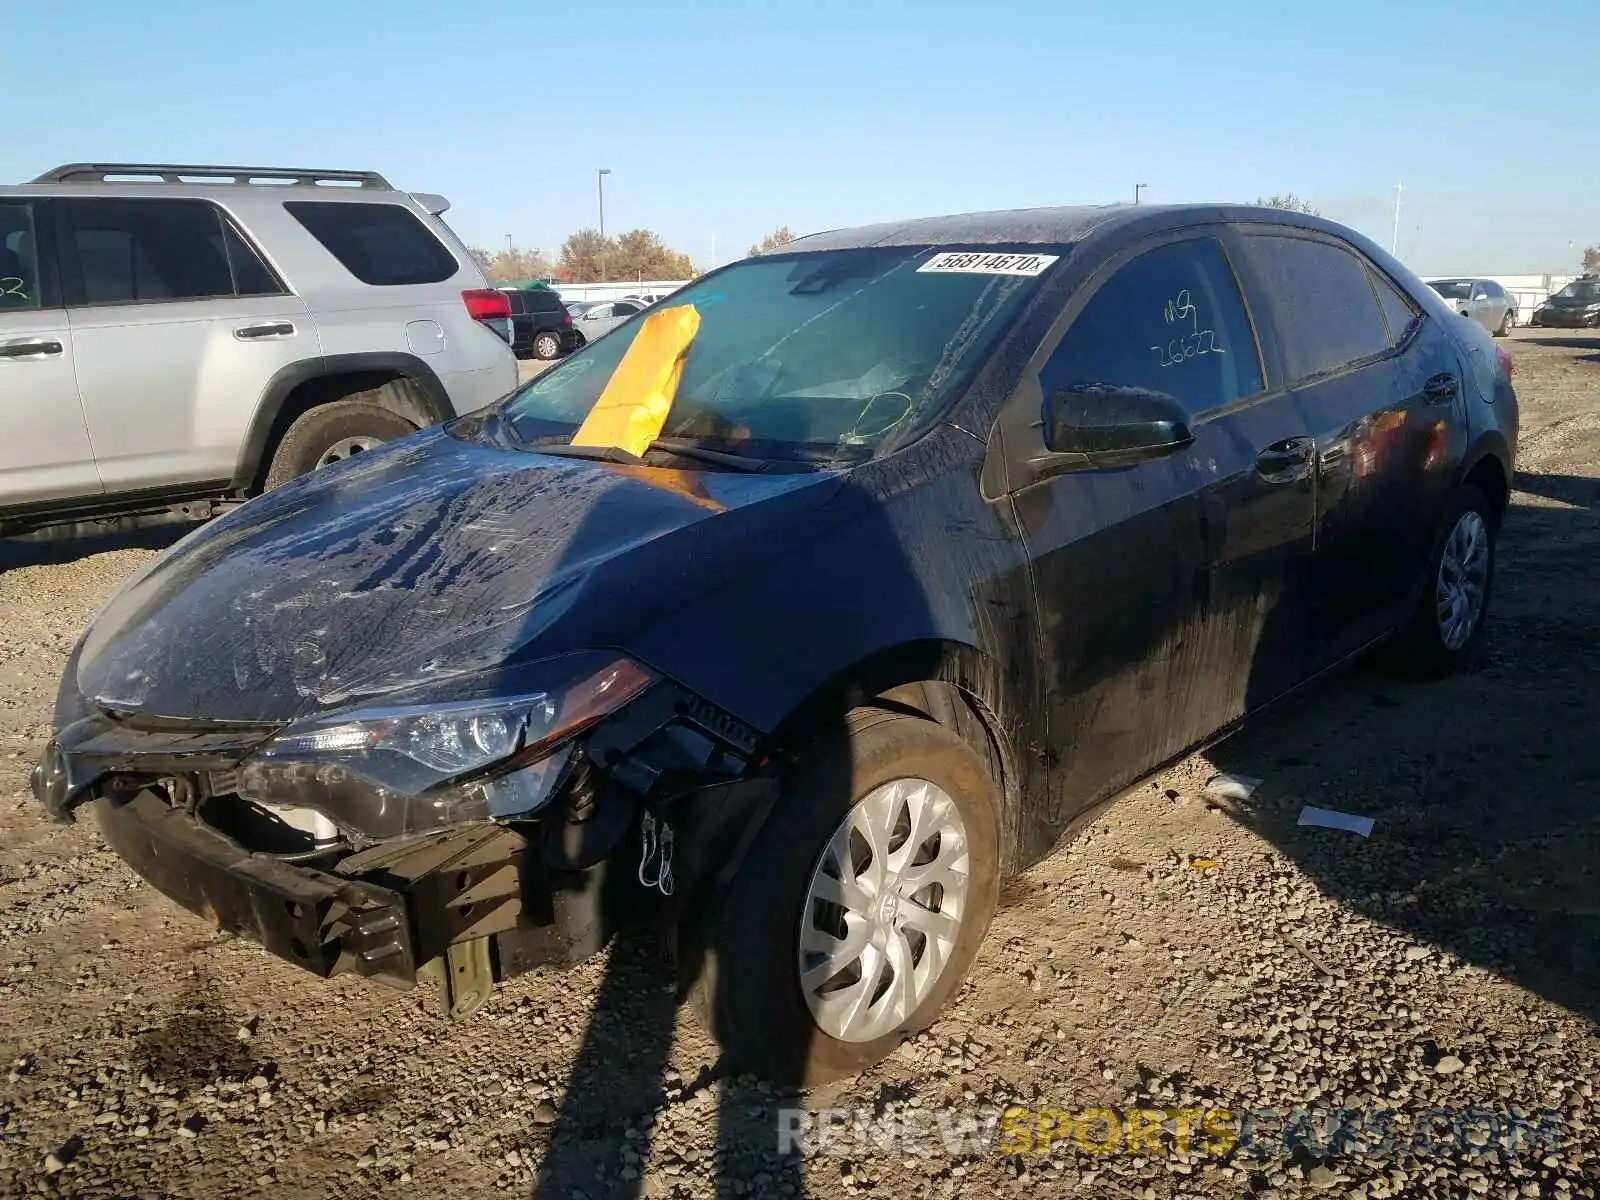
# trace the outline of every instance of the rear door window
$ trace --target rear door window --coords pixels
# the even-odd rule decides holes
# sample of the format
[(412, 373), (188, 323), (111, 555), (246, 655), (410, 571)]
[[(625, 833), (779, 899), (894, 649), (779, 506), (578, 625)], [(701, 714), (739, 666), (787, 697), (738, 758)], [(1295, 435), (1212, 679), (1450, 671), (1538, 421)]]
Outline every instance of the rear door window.
[(1331, 243), (1278, 234), (1246, 234), (1265, 284), (1269, 289), (1278, 314), (1291, 376), (1295, 379), (1324, 374), (1386, 352), (1390, 346), (1389, 333), (1365, 265), (1354, 254)]
[(409, 210), (396, 204), (322, 201), (287, 201), (283, 207), (361, 282), (376, 286), (397, 286), (437, 283), (452, 278), (460, 268), (456, 260), (434, 234)]
[(112, 199), (69, 199), (61, 201), (78, 259), (85, 302), (90, 305), (193, 300), (235, 296), (235, 291), (220, 211), (204, 200)]
[(1072, 385), (1098, 384), (1149, 389), (1173, 395), (1194, 415), (1262, 392), (1263, 378), (1253, 332), (1236, 279), (1220, 243), (1212, 238), (1200, 238), (1154, 248), (1123, 265), (1097, 290), (1052, 353), (1039, 377), (1046, 395)]
[(6, 201), (0, 203), (0, 312), (42, 308), (41, 284), (32, 203)]

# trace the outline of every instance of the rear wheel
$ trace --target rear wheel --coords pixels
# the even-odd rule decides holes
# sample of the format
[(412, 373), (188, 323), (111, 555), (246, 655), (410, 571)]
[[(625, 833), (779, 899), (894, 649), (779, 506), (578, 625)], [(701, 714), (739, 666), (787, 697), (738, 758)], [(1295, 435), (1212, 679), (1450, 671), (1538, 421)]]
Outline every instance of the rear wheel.
[(1410, 662), (1430, 675), (1445, 675), (1464, 665), (1479, 641), (1492, 590), (1497, 522), (1495, 510), (1483, 492), (1469, 483), (1458, 489), (1448, 509), (1442, 538), (1433, 555), (1427, 580), (1414, 617), (1403, 637), (1403, 647)]
[(927, 719), (879, 710), (857, 710), (844, 733), (812, 747), (786, 779), (779, 802), (716, 911), (707, 914), (689, 942), (703, 958), (690, 997), (700, 1021), (720, 1043), (734, 1068), (750, 1070), (782, 1086), (805, 1086), (861, 1071), (888, 1055), (902, 1040), (930, 1024), (966, 975), (998, 902), (998, 790), (983, 759), (951, 732)]
[(414, 432), (416, 427), (404, 418), (378, 405), (362, 401), (344, 400), (318, 406), (301, 415), (286, 431), (272, 459), (264, 487), (269, 490), (320, 467), (333, 464)]
[(1508, 308), (1504, 314), (1500, 323), (1495, 333), (1495, 336), (1504, 337), (1508, 335), (1515, 323), (1513, 311)]
[(533, 343), (534, 356), (542, 360), (549, 360), (558, 357), (560, 350), (560, 339), (557, 334), (548, 332), (537, 334)]

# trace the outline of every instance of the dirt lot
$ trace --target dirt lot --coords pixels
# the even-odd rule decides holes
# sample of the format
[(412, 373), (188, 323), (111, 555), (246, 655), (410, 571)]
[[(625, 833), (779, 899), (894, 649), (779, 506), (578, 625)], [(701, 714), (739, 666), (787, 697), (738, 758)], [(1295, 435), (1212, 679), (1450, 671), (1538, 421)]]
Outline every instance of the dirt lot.
[[(0, 1193), (107, 1195), (671, 1195), (960, 1196), (999, 1193), (1133, 1197), (1268, 1195), (1594, 1197), (1600, 1170), (1600, 880), (1600, 339), (1520, 331), (1513, 343), (1524, 436), (1487, 644), (1477, 669), (1439, 685), (1362, 668), (1125, 796), (1087, 835), (1012, 885), (972, 978), (945, 1019), (874, 1072), (793, 1101), (716, 1073), (707, 1039), (673, 1009), (656, 955), (630, 946), (568, 974), (518, 978), (465, 1024), (440, 1022), (417, 999), (346, 980), (327, 985), (207, 927), (146, 888), (83, 826), (47, 826), (27, 795), (25, 773), (46, 733), (58, 672), (77, 631), (150, 549), (82, 547), (0, 572), (0, 1007)], [(1047, 1154), (973, 1141), (953, 1156), (926, 1137), (927, 1122), (1014, 1103), (1031, 1108), (1356, 1109), (1391, 1113), (1400, 1145), (1386, 1154), (1214, 1143), (1092, 1154), (1068, 1138)], [(885, 1124), (923, 1119), (921, 1140), (799, 1159), (778, 1156), (778, 1108), (853, 1108)], [(1503, 1129), (1435, 1122), (1433, 1140), (1415, 1141), (1423, 1115), (1435, 1108), (1531, 1113), (1545, 1141), (1507, 1153)], [(1372, 838), (1293, 825), (1306, 802), (1375, 816)], [(1197, 794), (1218, 768), (1263, 778), (1250, 802), (1219, 809)]]

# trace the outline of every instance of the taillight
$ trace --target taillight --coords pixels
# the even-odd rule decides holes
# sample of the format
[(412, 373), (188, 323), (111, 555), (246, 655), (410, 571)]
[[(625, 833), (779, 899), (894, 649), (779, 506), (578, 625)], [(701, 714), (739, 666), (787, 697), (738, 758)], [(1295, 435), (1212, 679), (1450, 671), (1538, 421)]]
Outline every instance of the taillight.
[(485, 320), (493, 318), (508, 318), (512, 315), (509, 299), (504, 293), (494, 289), (474, 289), (462, 291), (462, 299), (470, 316), (476, 320)]
[(508, 296), (496, 289), (471, 289), (462, 292), (462, 300), (471, 318), (486, 325), (508, 343), (512, 341), (511, 307)]
[(1503, 347), (1496, 346), (1499, 368), (1504, 378), (1509, 380), (1513, 377), (1514, 361), (1510, 353)]

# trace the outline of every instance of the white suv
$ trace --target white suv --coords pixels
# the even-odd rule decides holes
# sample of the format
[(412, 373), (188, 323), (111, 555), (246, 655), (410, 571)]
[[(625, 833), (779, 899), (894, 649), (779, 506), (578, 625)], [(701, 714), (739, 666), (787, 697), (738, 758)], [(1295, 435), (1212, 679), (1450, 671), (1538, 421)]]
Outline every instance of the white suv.
[(52, 536), (203, 517), (309, 470), (491, 402), (517, 386), (508, 305), (440, 216), (449, 205), (442, 197), (400, 192), (374, 173), (203, 166), (75, 163), (26, 185), (0, 187), (0, 536)]

